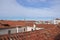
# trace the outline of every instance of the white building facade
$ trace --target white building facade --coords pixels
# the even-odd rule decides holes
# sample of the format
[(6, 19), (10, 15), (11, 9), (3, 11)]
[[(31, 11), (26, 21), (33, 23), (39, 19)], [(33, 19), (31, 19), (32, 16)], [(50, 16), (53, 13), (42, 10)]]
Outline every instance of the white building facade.
[(54, 24), (59, 24), (60, 23), (60, 19), (55, 19), (54, 22)]

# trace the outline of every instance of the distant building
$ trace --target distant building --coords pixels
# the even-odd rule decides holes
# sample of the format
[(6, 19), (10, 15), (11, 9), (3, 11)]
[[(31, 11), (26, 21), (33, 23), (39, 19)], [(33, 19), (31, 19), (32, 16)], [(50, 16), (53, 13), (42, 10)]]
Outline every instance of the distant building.
[(53, 24), (53, 21), (51, 20), (47, 21), (37, 21), (36, 24)]
[(57, 18), (54, 20), (54, 24), (59, 24), (60, 23), (60, 19), (58, 18)]

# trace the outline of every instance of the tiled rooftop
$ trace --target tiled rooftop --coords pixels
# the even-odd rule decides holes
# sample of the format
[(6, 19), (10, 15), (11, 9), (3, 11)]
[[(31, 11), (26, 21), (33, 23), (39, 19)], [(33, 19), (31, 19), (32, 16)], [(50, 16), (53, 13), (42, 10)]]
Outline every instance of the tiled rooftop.
[[(40, 27), (46, 28), (42, 30), (38, 30), (26, 32), (17, 33), (11, 34), (0, 35), (0, 40), (12, 40), (10, 39), (15, 40), (60, 40), (60, 24), (56, 25), (52, 24), (36, 24), (36, 28), (37, 27), (41, 28)], [(6, 28), (5, 26), (1, 25), (2, 24), (9, 24), (11, 28), (12, 27), (16, 27), (16, 25), (21, 25), (22, 27), (25, 26), (31, 26), (32, 27), (35, 21), (33, 22), (29, 21), (31, 22), (21, 21), (0, 21), (0, 29), (1, 28)], [(8, 28), (10, 27), (7, 27), (7, 29)]]
[[(29, 26), (33, 26), (33, 25), (35, 21), (10, 21), (4, 20), (0, 20), (0, 28), (7, 28), (5, 25), (7, 24), (8, 27), (13, 27), (19, 26), (22, 27)], [(8, 25), (9, 25), (10, 26), (8, 26)]]
[[(10, 34), (2, 35), (0, 36), (0, 40), (10, 40), (8, 39), (12, 40), (10, 39), (15, 40), (56, 40), (56, 39), (58, 36), (60, 32), (60, 30), (56, 27), (55, 26), (53, 30), (53, 28), (51, 29), (38, 30), (27, 32), (20, 33)], [(59, 38), (58, 40), (60, 40)]]
[[(17, 26), (24, 27), (28, 26), (33, 27), (33, 25), (34, 25), (36, 21), (25, 21), (23, 20), (17, 21), (5, 20), (0, 20), (0, 28), (12, 28)], [(47, 28), (45, 27), (49, 28), (55, 26), (54, 24), (36, 24), (36, 27), (44, 27)]]

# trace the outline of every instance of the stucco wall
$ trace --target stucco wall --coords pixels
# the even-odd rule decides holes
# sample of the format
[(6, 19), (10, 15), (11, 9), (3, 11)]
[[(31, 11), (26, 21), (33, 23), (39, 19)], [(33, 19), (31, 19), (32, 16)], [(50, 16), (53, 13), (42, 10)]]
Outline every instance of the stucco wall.
[[(14, 33), (16, 33), (17, 31), (17, 29), (15, 28), (11, 28), (13, 29), (4, 29), (0, 30), (0, 35), (7, 34), (8, 34), (8, 31), (11, 30), (11, 34)], [(18, 28), (18, 33), (19, 32), (24, 32), (24, 27), (22, 28)]]

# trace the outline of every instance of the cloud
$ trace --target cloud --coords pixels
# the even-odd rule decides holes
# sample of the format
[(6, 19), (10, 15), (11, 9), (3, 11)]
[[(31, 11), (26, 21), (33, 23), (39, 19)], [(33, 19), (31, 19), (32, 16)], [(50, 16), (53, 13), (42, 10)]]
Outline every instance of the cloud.
[(44, 2), (48, 1), (46, 0), (40, 0), (38, 1)]
[[(38, 17), (60, 17), (60, 0), (53, 0), (53, 1), (51, 1), (51, 3), (52, 4), (51, 7), (48, 8), (29, 8), (29, 7), (25, 7), (17, 3), (17, 1), (16, 0), (0, 0), (0, 18), (4, 18), (5, 19), (5, 18), (18, 18), (19, 17), (19, 18), (38, 18)], [(38, 0), (38, 1), (42, 1), (42, 0)], [(46, 1), (46, 0), (43, 0), (43, 1)], [(34, 0), (35, 1), (35, 0)], [(36, 1), (37, 1), (37, 0)]]
[(46, 2), (48, 0), (27, 0), (27, 2)]

